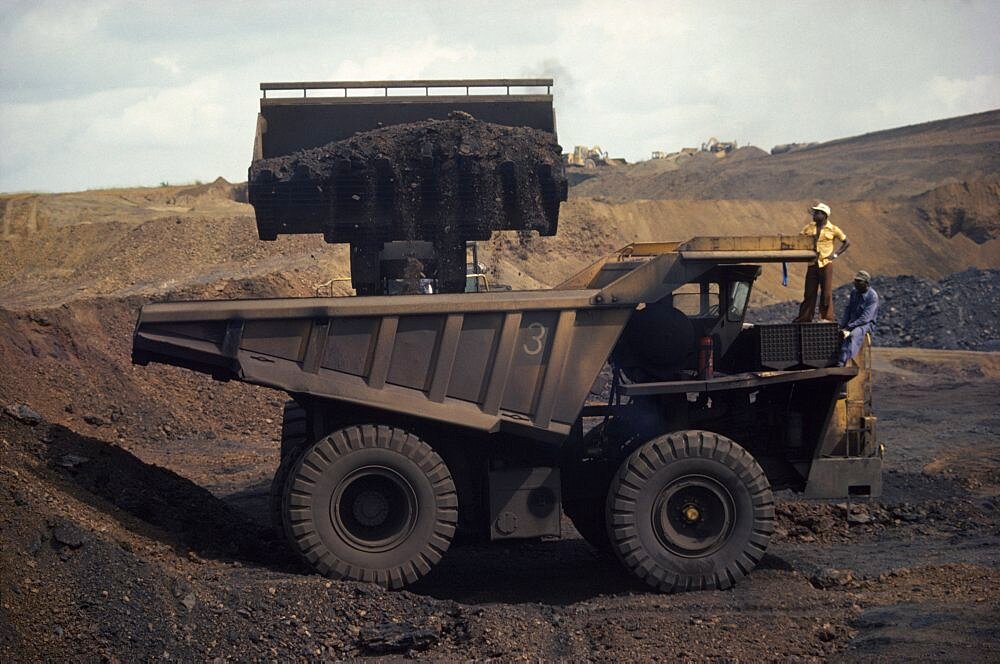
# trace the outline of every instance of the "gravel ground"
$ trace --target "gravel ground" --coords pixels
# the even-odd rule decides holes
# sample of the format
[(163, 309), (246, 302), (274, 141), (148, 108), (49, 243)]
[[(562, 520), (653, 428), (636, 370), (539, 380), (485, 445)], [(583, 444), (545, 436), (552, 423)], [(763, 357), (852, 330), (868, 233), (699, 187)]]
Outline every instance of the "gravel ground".
[(266, 489), (273, 442), (258, 440), (213, 455), (218, 439), (203, 440), (182, 454), (168, 454), (183, 441), (125, 449), (101, 437), (103, 428), (84, 435), (11, 403), (0, 417), (0, 656), (2, 661), (275, 661), (319, 661), (370, 656), (444, 659), (746, 661), (892, 660), (937, 657), (954, 660), (999, 658), (1000, 546), (1000, 422), (991, 409), (968, 409), (965, 403), (996, 403), (997, 366), (982, 363), (979, 374), (964, 369), (978, 354), (964, 353), (943, 370), (947, 351), (896, 351), (884, 357), (876, 374), (880, 429), (888, 451), (883, 497), (855, 502), (801, 500), (790, 494), (777, 496), (778, 528), (763, 563), (732, 591), (663, 595), (647, 591), (583, 542), (565, 519), (563, 540), (454, 546), (436, 570), (408, 591), (390, 592), (371, 585), (333, 581), (309, 573), (266, 526)]

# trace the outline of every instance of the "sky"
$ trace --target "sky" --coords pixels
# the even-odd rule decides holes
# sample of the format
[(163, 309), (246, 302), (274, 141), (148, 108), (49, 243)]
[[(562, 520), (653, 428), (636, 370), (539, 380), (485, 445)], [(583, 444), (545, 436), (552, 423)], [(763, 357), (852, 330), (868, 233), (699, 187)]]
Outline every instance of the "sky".
[(567, 150), (578, 144), (599, 144), (611, 154), (633, 161), (648, 159), (653, 150), (675, 151), (716, 137), (768, 149), (779, 143), (829, 140), (899, 126), (1000, 108), (1000, 1), (709, 1), (692, 2), (607, 0), (549, 1), (350, 1), (188, 2), (0, 0), (0, 191), (62, 191), (226, 179), (244, 181), (251, 157), (261, 81), (552, 77), (560, 144)]

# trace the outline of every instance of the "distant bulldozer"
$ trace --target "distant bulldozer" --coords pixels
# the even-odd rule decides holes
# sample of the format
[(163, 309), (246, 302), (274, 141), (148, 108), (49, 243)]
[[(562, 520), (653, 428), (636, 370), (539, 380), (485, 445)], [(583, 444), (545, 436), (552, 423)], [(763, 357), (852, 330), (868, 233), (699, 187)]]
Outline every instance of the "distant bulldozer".
[(582, 145), (574, 146), (573, 152), (565, 155), (566, 165), (581, 166), (585, 168), (594, 168), (609, 165), (618, 165), (625, 164), (626, 160), (622, 158), (613, 158), (609, 157), (608, 152), (603, 150), (599, 145), (590, 146)]
[(780, 144), (773, 147), (770, 152), (773, 155), (777, 155), (797, 151), (818, 145), (818, 142), (809, 142), (805, 143), (794, 143)]
[(702, 144), (701, 149), (704, 152), (709, 152), (714, 154), (719, 157), (723, 157), (734, 151), (739, 147), (736, 141), (719, 141), (717, 138), (713, 137), (706, 142)]

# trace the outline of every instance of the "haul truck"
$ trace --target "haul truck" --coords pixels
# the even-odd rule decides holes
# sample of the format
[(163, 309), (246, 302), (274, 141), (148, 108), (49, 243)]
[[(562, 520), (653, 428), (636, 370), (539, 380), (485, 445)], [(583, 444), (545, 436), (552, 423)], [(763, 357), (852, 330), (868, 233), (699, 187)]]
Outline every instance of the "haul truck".
[[(627, 568), (660, 590), (728, 587), (748, 573), (763, 556), (774, 528), (773, 488), (790, 488), (815, 497), (876, 496), (880, 491), (881, 451), (876, 439), (866, 352), (847, 367), (830, 366), (838, 345), (834, 325), (744, 326), (745, 308), (761, 262), (815, 260), (808, 237), (735, 237), (630, 247), (550, 290), (452, 294), (156, 303), (143, 307), (134, 338), (134, 362), (162, 362), (285, 391), (295, 399), (283, 422), (282, 460), (274, 483), (278, 514), (291, 546), (323, 574), (399, 587), (419, 579), (445, 554), (458, 527), (492, 539), (559, 536), (562, 509), (591, 544), (615, 554)], [(589, 390), (607, 362), (619, 373), (608, 404), (587, 404)]]
[[(560, 536), (563, 512), (591, 545), (613, 555), (631, 572), (662, 592), (731, 587), (762, 559), (774, 530), (774, 489), (792, 489), (813, 497), (877, 496), (881, 489), (881, 453), (872, 412), (868, 347), (846, 367), (833, 366), (840, 338), (835, 324), (745, 325), (746, 306), (762, 263), (815, 261), (811, 239), (798, 236), (754, 236), (629, 245), (547, 290), (156, 303), (144, 306), (133, 337), (133, 362), (164, 363), (284, 391), (291, 397), (284, 414), (279, 464), (272, 486), (272, 511), (291, 547), (321, 574), (399, 588), (420, 579), (444, 556), (458, 531), (489, 540)], [(611, 375), (609, 391), (597, 402), (591, 388), (602, 373)]]

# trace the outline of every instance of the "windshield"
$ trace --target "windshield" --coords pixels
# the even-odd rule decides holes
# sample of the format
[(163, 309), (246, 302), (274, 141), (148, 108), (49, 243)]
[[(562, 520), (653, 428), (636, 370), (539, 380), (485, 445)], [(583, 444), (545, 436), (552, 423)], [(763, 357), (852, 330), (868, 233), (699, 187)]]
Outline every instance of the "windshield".
[(719, 314), (720, 288), (717, 283), (697, 283), (680, 286), (672, 295), (672, 306), (678, 309), (689, 317), (694, 318), (717, 318)]
[(750, 283), (746, 281), (736, 281), (731, 284), (728, 301), (729, 303), (727, 317), (729, 321), (736, 322), (742, 319), (750, 291)]

